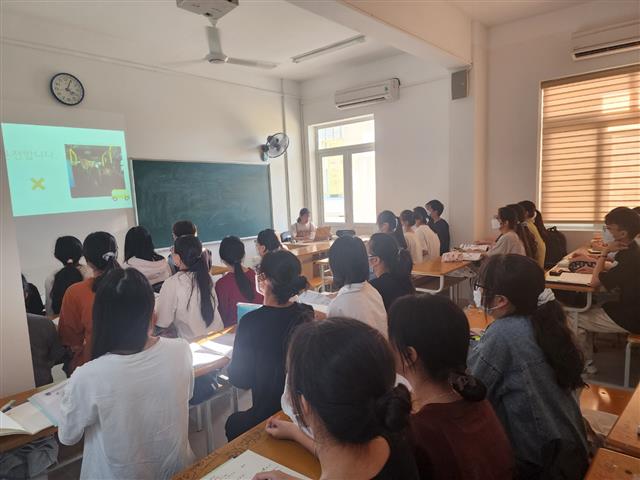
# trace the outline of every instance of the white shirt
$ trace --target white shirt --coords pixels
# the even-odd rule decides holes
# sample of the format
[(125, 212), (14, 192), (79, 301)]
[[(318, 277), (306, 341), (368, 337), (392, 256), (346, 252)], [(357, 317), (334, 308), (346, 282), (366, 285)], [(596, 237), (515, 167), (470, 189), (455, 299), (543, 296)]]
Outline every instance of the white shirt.
[(179, 336), (190, 341), (197, 337), (203, 336), (210, 332), (220, 330), (224, 328), (218, 309), (218, 302), (214, 287), (212, 284), (211, 294), (214, 310), (214, 319), (208, 327), (201, 315), (199, 290), (193, 278), (194, 272), (180, 272), (164, 281), (156, 304), (157, 318), (156, 325), (161, 328), (167, 328), (174, 322)]
[(107, 354), (76, 369), (67, 384), (61, 403), (61, 417), (58, 434), (61, 444), (74, 445), (84, 436), (84, 448), (80, 479), (162, 479), (170, 477), (195, 461), (188, 441), (189, 401), (193, 392), (194, 380), (190, 348), (184, 340), (160, 338), (157, 343), (148, 349), (133, 355), (119, 355)]
[(172, 272), (166, 259), (161, 259), (156, 261), (152, 261), (136, 258), (138, 257), (132, 257), (127, 261), (123, 263), (123, 268), (134, 268), (141, 272), (149, 281), (151, 286), (164, 281), (172, 275)]
[(418, 239), (417, 235), (412, 231), (404, 232), (405, 240), (407, 244), (407, 248), (412, 258), (413, 263), (416, 264), (422, 263), (423, 259), (422, 246)]
[[(45, 308), (47, 316), (51, 316), (55, 315), (52, 308), (51, 292), (55, 278), (56, 273), (61, 269), (59, 269), (50, 274), (45, 280)], [(84, 280), (93, 276), (93, 271), (88, 265), (79, 264), (77, 267), (81, 274)]]
[(421, 225), (413, 228), (423, 251), (427, 252), (426, 256), (423, 253), (423, 261), (435, 259), (440, 256), (440, 240), (436, 233), (427, 225)]
[(291, 225), (291, 229), (290, 232), (294, 239), (300, 236), (305, 236), (310, 239), (314, 238), (316, 230), (316, 226), (310, 221), (304, 224), (297, 222)]
[(381, 332), (385, 338), (388, 338), (388, 326), (386, 310), (381, 296), (377, 290), (367, 282), (356, 283), (343, 286), (329, 305), (327, 315), (329, 317), (345, 317), (355, 319), (367, 324)]
[(515, 231), (509, 231), (506, 233), (501, 235), (496, 242), (487, 253), (488, 255), (505, 254), (515, 254), (526, 255), (525, 247)]

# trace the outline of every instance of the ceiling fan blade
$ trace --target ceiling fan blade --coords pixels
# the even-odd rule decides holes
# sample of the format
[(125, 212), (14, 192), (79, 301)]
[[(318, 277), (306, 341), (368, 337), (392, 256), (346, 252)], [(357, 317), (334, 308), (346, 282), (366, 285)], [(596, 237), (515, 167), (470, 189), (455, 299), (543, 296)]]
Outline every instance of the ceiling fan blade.
[(226, 63), (250, 67), (266, 69), (272, 69), (277, 68), (278, 64), (270, 62), (259, 61), (243, 59), (229, 57)]
[(173, 62), (168, 62), (162, 63), (162, 66), (169, 67), (183, 67), (201, 64), (204, 63), (204, 58), (199, 58), (201, 59), (186, 60)]

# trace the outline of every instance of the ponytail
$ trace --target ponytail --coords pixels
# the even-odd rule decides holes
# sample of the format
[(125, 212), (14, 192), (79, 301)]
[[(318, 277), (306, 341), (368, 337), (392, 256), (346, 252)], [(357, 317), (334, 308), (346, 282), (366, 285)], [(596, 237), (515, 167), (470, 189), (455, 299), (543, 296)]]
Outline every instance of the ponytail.
[(381, 233), (376, 233), (371, 236), (369, 243), (369, 251), (371, 255), (379, 258), (385, 266), (389, 273), (397, 282), (402, 284), (409, 291), (414, 292), (415, 288), (411, 280), (411, 275), (413, 264), (411, 256), (407, 249), (398, 247), (396, 242), (391, 236)]
[(174, 246), (174, 250), (180, 257), (181, 262), (187, 267), (187, 272), (192, 273), (192, 282), (191, 291), (188, 304), (190, 304), (194, 289), (198, 289), (200, 300), (200, 310), (202, 318), (207, 327), (211, 325), (213, 321), (216, 306), (212, 292), (213, 284), (208, 265), (209, 261), (209, 256), (207, 251), (203, 249), (202, 244), (198, 238), (193, 235), (185, 235), (176, 239)]
[(245, 256), (245, 249), (244, 244), (237, 236), (228, 236), (223, 239), (220, 245), (219, 253), (222, 260), (233, 267), (235, 280), (237, 286), (240, 292), (247, 301), (252, 302), (255, 297), (255, 289), (245, 274), (242, 267), (242, 261)]
[(516, 219), (514, 228), (525, 249), (526, 256), (535, 260), (536, 260), (537, 250), (537, 246), (535, 237), (529, 229), (526, 219), (526, 210), (521, 204), (510, 204), (505, 207), (511, 209), (515, 214)]
[(60, 311), (63, 297), (68, 287), (83, 280), (83, 277), (81, 273), (73, 262), (69, 262), (55, 274), (53, 283), (50, 294), (51, 304), (53, 313), (58, 314)]
[(396, 241), (399, 248), (407, 248), (407, 244), (406, 241), (400, 220), (394, 213), (388, 210), (384, 210), (378, 215), (377, 220), (377, 224), (380, 229), (384, 223), (388, 224), (391, 231), (389, 233)]
[(112, 270), (120, 268), (117, 258), (117, 244), (115, 238), (110, 234), (106, 232), (93, 232), (86, 237), (83, 246), (83, 253), (86, 259), (100, 274), (93, 279), (92, 291), (96, 292), (100, 285), (104, 274)]
[(411, 409), (411, 394), (405, 385), (398, 384), (389, 391), (375, 401), (375, 411), (382, 429), (389, 433), (396, 433), (401, 432), (408, 426)]

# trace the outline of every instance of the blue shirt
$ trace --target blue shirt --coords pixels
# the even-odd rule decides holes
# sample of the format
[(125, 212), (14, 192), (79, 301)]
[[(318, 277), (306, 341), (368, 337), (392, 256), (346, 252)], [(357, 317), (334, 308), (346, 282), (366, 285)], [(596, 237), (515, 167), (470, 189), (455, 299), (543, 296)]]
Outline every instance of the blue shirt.
[(469, 353), (468, 364), (472, 374), (487, 386), (487, 395), (511, 442), (516, 459), (517, 468), (540, 468), (549, 460), (541, 453), (559, 440), (563, 451), (572, 453), (565, 455), (578, 465), (577, 470), (587, 467), (587, 444), (583, 421), (579, 406), (572, 392), (561, 388), (556, 381), (555, 374), (537, 343), (530, 318), (522, 316), (511, 316), (501, 318), (492, 323), (478, 342), (473, 342)]

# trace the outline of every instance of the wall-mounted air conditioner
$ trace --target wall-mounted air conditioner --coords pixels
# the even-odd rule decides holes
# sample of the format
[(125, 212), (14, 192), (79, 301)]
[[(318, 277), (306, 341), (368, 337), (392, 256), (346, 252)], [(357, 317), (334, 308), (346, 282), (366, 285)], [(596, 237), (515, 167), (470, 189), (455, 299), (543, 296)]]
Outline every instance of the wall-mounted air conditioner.
[(572, 36), (572, 55), (574, 60), (578, 60), (613, 54), (640, 48), (640, 21), (635, 20), (590, 30), (575, 32)]
[(380, 82), (368, 84), (338, 91), (335, 92), (335, 105), (339, 110), (361, 107), (383, 102), (396, 101), (399, 97), (399, 90), (400, 82), (398, 78), (394, 78)]

